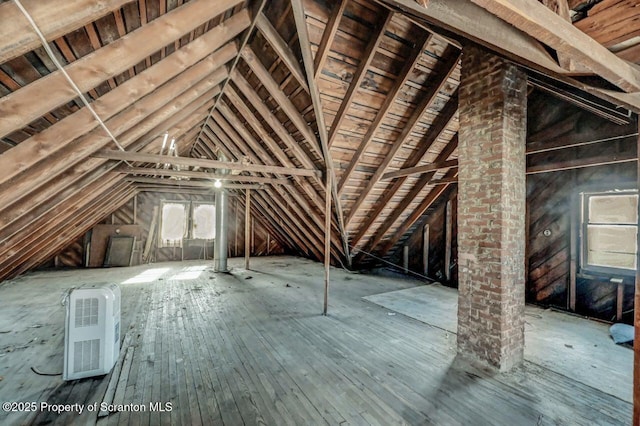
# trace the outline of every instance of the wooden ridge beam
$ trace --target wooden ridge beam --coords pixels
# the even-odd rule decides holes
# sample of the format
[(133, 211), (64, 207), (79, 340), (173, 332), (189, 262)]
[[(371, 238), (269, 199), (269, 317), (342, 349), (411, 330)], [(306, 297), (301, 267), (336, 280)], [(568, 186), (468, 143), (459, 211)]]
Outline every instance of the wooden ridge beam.
[[(338, 226), (343, 247), (342, 248), (348, 268), (351, 266), (350, 261), (348, 235), (347, 236), (341, 201), (337, 186), (333, 160), (330, 150), (328, 134), (320, 94), (313, 73), (314, 69), (314, 65), (303, 5), (301, 0), (291, 0), (292, 8), (304, 65), (306, 70), (313, 107), (315, 117), (319, 135), (319, 141), (325, 164), (326, 171), (325, 176), (326, 182), (326, 188), (332, 195)], [(331, 209), (331, 199), (325, 199), (325, 209)], [(325, 260), (325, 267), (328, 268), (328, 260)], [(325, 222), (332, 223), (328, 217)], [(328, 216), (330, 212), (325, 212)], [(342, 15), (341, 11), (338, 16)], [(342, 1), (346, 4), (346, 0)]]
[(140, 174), (158, 176), (178, 177), (199, 179), (218, 180), (224, 183), (225, 181), (242, 182), (278, 185), (286, 185), (292, 182), (287, 179), (270, 178), (266, 177), (241, 175), (221, 174), (184, 170), (161, 169), (142, 167), (135, 167), (125, 166), (117, 169), (118, 172), (130, 175), (135, 174)]
[[(427, 109), (432, 106), (440, 92), (447, 83), (448, 79), (458, 66), (460, 51), (456, 48), (450, 46), (447, 51), (448, 55), (438, 76), (438, 83), (430, 87), (427, 92), (421, 99), (408, 119), (400, 133), (392, 143), (392, 145), (381, 163), (368, 181), (367, 185), (358, 195), (347, 217), (347, 223), (350, 223), (357, 210), (377, 184), (391, 162), (399, 150), (411, 136)], [(434, 131), (439, 134), (445, 129), (437, 128), (428, 130), (429, 132)], [(448, 103), (457, 103), (457, 94), (453, 95), (454, 100)], [(444, 115), (447, 116), (448, 111), (444, 111)], [(437, 123), (438, 118), (434, 119)]]
[[(82, 27), (118, 9), (134, 0), (106, 0), (98, 2), (91, 0), (70, 1), (64, 0), (50, 0), (46, 2), (38, 0), (20, 0), (23, 6), (35, 22), (47, 41), (51, 41)], [(2, 21), (0, 28), (0, 64), (38, 48), (41, 44), (40, 39), (22, 13), (13, 2), (0, 3), (0, 14)]]
[(363, 59), (360, 61), (347, 90), (341, 102), (335, 117), (331, 125), (329, 133), (329, 139), (328, 146), (332, 146), (348, 110), (354, 100), (356, 94), (366, 76), (368, 69), (372, 62), (376, 52), (394, 15), (394, 14), (388, 11), (384, 15), (384, 21), (377, 32), (376, 36), (371, 38), (363, 54)]
[[(192, 0), (102, 48), (89, 54), (66, 66), (65, 70), (69, 76), (84, 93), (105, 81), (125, 71), (165, 46), (230, 8), (238, 4), (240, 0), (223, 0), (212, 2), (205, 0)], [(23, 127), (57, 107), (77, 97), (77, 93), (71, 87), (61, 71), (55, 71), (0, 99), (0, 116), (4, 117), (0, 122), (0, 138)]]
[(134, 152), (127, 152), (112, 150), (103, 150), (91, 155), (96, 158), (103, 158), (122, 161), (140, 162), (147, 163), (162, 163), (216, 169), (225, 169), (243, 171), (267, 173), (276, 173), (284, 175), (317, 176), (320, 172), (316, 170), (254, 164), (243, 164), (236, 162), (221, 161), (186, 157), (177, 157), (166, 155), (149, 154)]
[[(321, 72), (330, 50), (331, 46), (339, 28), (340, 20), (346, 8), (347, 0), (339, 0), (331, 12), (315, 57), (311, 65), (313, 65), (312, 70), (312, 75), (314, 80), (317, 79)], [(306, 22), (304, 24), (306, 27)]]
[[(451, 97), (431, 126), (428, 133), (420, 140), (418, 151), (409, 157), (405, 162), (404, 166), (414, 166), (422, 159), (429, 149), (442, 134), (455, 114), (458, 109), (457, 93)], [(392, 186), (385, 191), (383, 196), (377, 203), (373, 211), (369, 212), (366, 219), (352, 239), (352, 246), (356, 246), (360, 240), (369, 230), (369, 229), (376, 220), (393, 197), (406, 181), (406, 177), (401, 177), (394, 182)], [(442, 151), (440, 155), (446, 159), (457, 146), (457, 134), (452, 139)]]
[[(423, 30), (420, 36), (415, 48), (411, 50), (411, 56), (404, 61), (404, 65), (393, 85), (385, 96), (385, 100), (368, 129), (345, 171), (344, 171), (338, 184), (338, 193), (342, 194), (349, 179), (358, 164), (361, 160), (370, 144), (375, 134), (378, 130), (387, 114), (393, 105), (398, 94), (409, 79), (412, 71), (417, 65), (423, 52), (432, 39), (432, 35)], [(347, 224), (350, 220), (348, 217)], [(349, 217), (353, 217), (352, 213)]]
[(577, 28), (537, 1), (529, 0), (470, 0), (475, 4), (483, 8), (523, 32), (554, 49), (559, 53), (587, 67), (613, 84), (627, 92), (640, 92), (640, 71), (633, 65), (619, 58), (613, 53)]
[(256, 25), (258, 29), (282, 61), (290, 71), (293, 76), (304, 90), (309, 94), (309, 88), (303, 71), (298, 61), (293, 52), (277, 31), (272, 25), (266, 16), (261, 12), (256, 21)]
[[(207, 57), (208, 46), (197, 41), (207, 38), (204, 36), (193, 42), (124, 83), (95, 101), (91, 105), (110, 128), (116, 124), (110, 119), (132, 105), (151, 105), (150, 101), (142, 98), (153, 93), (153, 100), (160, 106), (175, 98), (186, 89), (221, 67), (237, 54), (237, 48), (231, 42)], [(66, 117), (39, 133), (24, 141), (4, 155), (0, 156), (0, 168), (6, 171), (0, 177), (1, 184), (40, 161), (73, 143), (75, 139), (94, 129), (99, 125), (87, 108), (83, 108)], [(222, 33), (211, 30), (217, 37), (211, 39), (213, 49), (221, 45), (215, 41), (225, 42), (225, 39), (220, 40)], [(164, 92), (168, 94), (161, 100), (160, 98)], [(54, 138), (56, 143), (46, 143)]]

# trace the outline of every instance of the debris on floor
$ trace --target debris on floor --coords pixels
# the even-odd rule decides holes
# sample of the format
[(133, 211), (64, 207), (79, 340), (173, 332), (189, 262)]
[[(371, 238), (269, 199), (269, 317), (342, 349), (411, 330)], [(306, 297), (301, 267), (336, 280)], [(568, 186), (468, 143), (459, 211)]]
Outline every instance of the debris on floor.
[(634, 339), (634, 327), (630, 325), (620, 323), (616, 323), (611, 326), (609, 330), (612, 338), (615, 343), (618, 344), (632, 343)]

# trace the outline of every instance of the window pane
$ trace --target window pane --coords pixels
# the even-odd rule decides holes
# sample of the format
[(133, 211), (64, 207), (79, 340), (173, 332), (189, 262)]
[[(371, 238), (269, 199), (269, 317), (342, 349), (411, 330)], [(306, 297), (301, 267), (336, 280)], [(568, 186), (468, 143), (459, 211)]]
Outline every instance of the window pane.
[(164, 203), (162, 209), (162, 220), (161, 237), (162, 241), (171, 242), (176, 242), (181, 240), (185, 236), (186, 226), (186, 219), (185, 204), (178, 204)]
[(587, 257), (587, 264), (595, 266), (600, 266), (629, 269), (635, 269), (636, 261), (636, 226), (615, 225), (611, 226), (603, 225), (589, 225), (587, 229), (588, 250)]
[(211, 204), (202, 204), (200, 205), (196, 205), (193, 210), (193, 238), (202, 239), (211, 239), (215, 238), (215, 206)]
[(637, 201), (638, 197), (635, 193), (634, 195), (613, 195), (593, 196), (589, 197), (589, 223), (616, 223), (637, 224)]

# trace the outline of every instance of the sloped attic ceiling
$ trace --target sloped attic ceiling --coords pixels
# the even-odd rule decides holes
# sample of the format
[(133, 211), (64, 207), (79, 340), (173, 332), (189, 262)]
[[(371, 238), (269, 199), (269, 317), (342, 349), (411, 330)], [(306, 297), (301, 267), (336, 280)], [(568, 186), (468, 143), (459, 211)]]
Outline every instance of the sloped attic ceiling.
[[(456, 182), (457, 94), (462, 40), (453, 24), (431, 15), (441, 2), (433, 0), (431, 10), (409, 0), (380, 1), (262, 0), (107, 0), (101, 1), (25, 0), (0, 2), (0, 206), (0, 279), (18, 274), (44, 261), (140, 192), (168, 186), (209, 193), (208, 185), (222, 164), (210, 161), (223, 158), (250, 166), (227, 180), (231, 192), (254, 182), (262, 185), (253, 195), (253, 213), (264, 218), (281, 244), (306, 256), (322, 259), (324, 240), (325, 177), (332, 176), (333, 207), (331, 253), (336, 262), (349, 263), (355, 253), (372, 252), (384, 257), (433, 203), (450, 194)], [(542, 65), (533, 68), (561, 77), (573, 75), (554, 62), (565, 54), (559, 51), (554, 59), (529, 36), (516, 36), (530, 44), (524, 59), (507, 51), (507, 56), (527, 64), (537, 57)], [(167, 157), (167, 140), (175, 138), (174, 152), (190, 161)], [(399, 169), (423, 166), (421, 174), (397, 175)], [(156, 168), (157, 163), (182, 163), (180, 170)], [(607, 87), (609, 100), (624, 95)], [(630, 76), (624, 73), (622, 86), (633, 86)], [(635, 97), (624, 97), (625, 104), (634, 106)], [(602, 72), (604, 79), (613, 80), (612, 73)], [(45, 50), (39, 36), (48, 40)], [(585, 86), (577, 79), (571, 84)]]

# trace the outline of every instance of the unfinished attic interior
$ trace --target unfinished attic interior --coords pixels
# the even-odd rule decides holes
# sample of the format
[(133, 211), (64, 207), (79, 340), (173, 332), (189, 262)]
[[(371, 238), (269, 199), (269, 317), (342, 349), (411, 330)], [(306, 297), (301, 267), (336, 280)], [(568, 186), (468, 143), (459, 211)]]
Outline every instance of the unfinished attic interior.
[(640, 8), (635, 0), (149, 0), (0, 0), (0, 403), (0, 424), (200, 425), (283, 424), (515, 424), (640, 425), (640, 355), (639, 330), (638, 215), (640, 78)]

